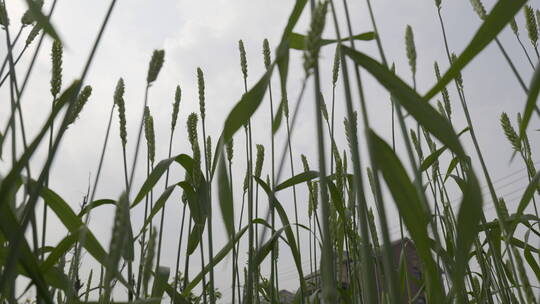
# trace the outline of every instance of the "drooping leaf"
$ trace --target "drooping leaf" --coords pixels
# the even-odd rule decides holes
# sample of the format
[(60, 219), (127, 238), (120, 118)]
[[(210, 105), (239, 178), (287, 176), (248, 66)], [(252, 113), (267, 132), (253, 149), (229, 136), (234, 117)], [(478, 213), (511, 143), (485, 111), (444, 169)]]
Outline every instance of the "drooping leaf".
[(365, 69), (383, 85), (392, 95), (392, 99), (403, 107), (409, 114), (415, 118), (417, 122), (460, 157), (465, 157), (465, 154), (457, 136), (448, 120), (443, 117), (439, 112), (432, 107), (413, 89), (387, 68), (372, 58), (364, 54), (342, 45), (341, 51), (357, 64), (361, 66)]
[[(291, 33), (289, 37), (289, 45), (291, 49), (301, 50), (305, 50), (305, 46), (306, 36), (298, 33)], [(342, 38), (340, 41), (345, 43), (351, 39), (355, 40), (370, 41), (375, 39), (375, 33), (370, 31), (371, 32), (367, 32), (355, 35), (351, 37)], [(330, 44), (336, 43), (340, 40), (334, 39), (322, 39), (321, 46), (329, 45)]]
[(306, 182), (319, 177), (319, 172), (315, 171), (305, 171), (290, 178), (276, 186), (275, 191), (280, 191), (301, 183)]
[(452, 64), (450, 68), (441, 78), (433, 88), (425, 95), (425, 99), (429, 100), (432, 98), (446, 86), (450, 81), (456, 78), (464, 67), (469, 63), (483, 50), (490, 44), (504, 28), (513, 19), (516, 14), (527, 1), (528, 0), (501, 0), (496, 3), (494, 7), (475, 34), (471, 41), (460, 55)]
[(116, 203), (116, 201), (111, 199), (101, 199), (92, 202), (88, 204), (79, 212), (78, 216), (81, 217), (95, 208), (96, 208), (103, 205), (115, 205)]
[(26, 0), (27, 5), (29, 10), (39, 26), (44, 30), (44, 32), (50, 36), (55, 40), (61, 41), (61, 40), (55, 29), (50, 22), (48, 17), (47, 17), (42, 13), (41, 8), (39, 4), (32, 0)]
[(374, 158), (388, 187), (405, 225), (410, 234), (425, 269), (425, 281), (430, 301), (437, 303), (443, 300), (442, 283), (440, 280), (439, 272), (430, 251), (431, 246), (427, 228), (429, 217), (424, 208), (418, 196), (418, 193), (401, 162), (395, 154), (391, 147), (371, 130), (370, 135), (374, 151)]
[(218, 174), (219, 196), (219, 200), (222, 217), (229, 239), (234, 236), (234, 209), (233, 196), (230, 182), (225, 163), (225, 158), (223, 153), (220, 158), (219, 170)]

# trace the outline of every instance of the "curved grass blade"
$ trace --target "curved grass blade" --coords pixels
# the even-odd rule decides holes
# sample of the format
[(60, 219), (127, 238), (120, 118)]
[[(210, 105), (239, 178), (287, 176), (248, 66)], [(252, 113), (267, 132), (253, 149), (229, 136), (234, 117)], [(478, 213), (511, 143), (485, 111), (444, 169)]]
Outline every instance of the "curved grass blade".
[(300, 253), (299, 253), (295, 237), (286, 213), (283, 208), (281, 204), (274, 195), (269, 186), (263, 181), (259, 177), (254, 176), (255, 180), (267, 194), (272, 206), (278, 214), (285, 229), (285, 233), (287, 238), (289, 247), (291, 250), (300, 281), (300, 285), (303, 290), (306, 290), (306, 283), (304, 278), (302, 266)]
[(416, 189), (408, 176), (404, 167), (389, 145), (372, 131), (370, 131), (371, 140), (374, 150), (373, 154), (386, 183), (396, 204), (403, 221), (413, 240), (425, 270), (426, 275), (424, 280), (427, 288), (429, 300), (435, 303), (441, 303), (443, 299), (442, 283), (440, 279), (439, 272), (430, 251), (431, 243), (428, 233), (427, 226), (429, 221), (429, 217), (424, 208), (418, 196)]
[(157, 304), (161, 303), (163, 295), (165, 291), (170, 272), (170, 269), (167, 267), (160, 266), (155, 274), (151, 295), (152, 298), (156, 299), (156, 300), (152, 302)]
[(306, 171), (290, 178), (276, 186), (275, 191), (280, 191), (301, 183), (306, 182), (319, 177), (319, 172), (315, 171)]
[(229, 176), (227, 172), (224, 155), (222, 154), (220, 158), (219, 170), (218, 174), (219, 196), (220, 207), (222, 216), (223, 223), (224, 223), (229, 239), (234, 236), (234, 209), (233, 196), (229, 179)]
[(133, 208), (140, 203), (149, 192), (153, 189), (156, 184), (167, 170), (172, 163), (176, 161), (179, 156), (175, 156), (170, 158), (162, 160), (157, 164), (143, 184), (137, 195), (134, 200), (130, 208)]
[(393, 98), (415, 118), (417, 122), (460, 157), (466, 156), (457, 136), (450, 123), (423, 99), (418, 93), (399, 78), (386, 67), (367, 55), (344, 46), (340, 50), (357, 64), (361, 66), (365, 69), (373, 76), (392, 94)]
[(81, 217), (89, 212), (95, 208), (105, 205), (115, 205), (116, 203), (116, 201), (111, 199), (101, 199), (91, 202), (92, 203), (86, 205), (79, 213), (78, 216)]
[[(339, 41), (344, 42), (349, 41), (350, 39), (354, 40), (369, 41), (375, 39), (375, 33), (371, 31), (355, 35), (351, 37), (342, 38), (341, 40), (333, 39), (322, 39), (321, 46), (323, 46), (335, 43)], [(298, 33), (292, 32), (289, 37), (289, 48), (297, 50), (305, 50), (306, 36)]]
[(490, 42), (494, 40), (507, 24), (513, 20), (514, 16), (518, 13), (521, 8), (528, 0), (501, 0), (496, 3), (494, 7), (475, 34), (472, 40), (448, 70), (437, 83), (424, 97), (427, 100), (429, 100), (442, 90), (445, 86), (457, 76), (461, 70), (479, 54), (484, 48), (488, 46)]
[(211, 268), (215, 267), (218, 263), (222, 261), (232, 249), (233, 247), (240, 239), (247, 230), (252, 223), (242, 228), (239, 232), (237, 232), (233, 240), (231, 240), (215, 255), (211, 264), (210, 263), (204, 266), (203, 270), (196, 276), (195, 276), (182, 292), (183, 295), (186, 296), (197, 286), (202, 279), (204, 275), (205, 275), (209, 272)]
[(523, 117), (522, 122), (520, 128), (520, 138), (523, 139), (525, 135), (525, 132), (527, 128), (531, 118), (533, 110), (536, 108), (536, 104), (540, 90), (540, 61), (537, 65), (534, 73), (529, 87), (529, 92), (526, 103), (525, 108), (523, 112)]
[[(438, 160), (440, 156), (447, 148), (446, 146), (443, 146), (425, 158), (421, 165), (419, 170), (423, 172), (424, 171), (428, 169), (434, 163)], [(456, 135), (459, 137), (463, 134), (469, 130), (469, 128), (467, 127), (459, 133)]]
[[(482, 204), (483, 206), (482, 193), (478, 181), (472, 170), (468, 170), (468, 179), (463, 192), (463, 197), (458, 214), (457, 223), (457, 233), (454, 272), (452, 273), (454, 286), (458, 290), (464, 290), (465, 286), (464, 280), (468, 263), (468, 259), (469, 253), (474, 241), (477, 237), (480, 230), (480, 221), (483, 215)], [(463, 304), (467, 301), (463, 298), (459, 299)], [(458, 297), (461, 297), (464, 293), (458, 292)]]
[(170, 196), (174, 190), (176, 186), (177, 185), (172, 185), (168, 187), (167, 187), (164, 192), (163, 192), (155, 203), (150, 213), (144, 223), (138, 235), (133, 238), (137, 239), (145, 230), (151, 223), (153, 218), (165, 205), (165, 204)]

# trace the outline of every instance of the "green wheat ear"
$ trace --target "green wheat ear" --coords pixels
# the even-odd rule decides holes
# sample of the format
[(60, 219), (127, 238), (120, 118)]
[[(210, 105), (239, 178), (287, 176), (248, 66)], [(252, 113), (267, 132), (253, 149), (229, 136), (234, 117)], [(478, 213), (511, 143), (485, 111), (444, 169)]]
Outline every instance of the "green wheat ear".
[(406, 52), (412, 74), (415, 75), (416, 73), (416, 64), (417, 56), (414, 39), (414, 36), (412, 28), (410, 25), (407, 25), (405, 33)]
[(412, 129), (410, 131), (410, 136), (413, 143), (415, 149), (420, 159), (423, 159), (423, 151), (417, 136), (416, 132)]
[(151, 163), (153, 164), (155, 159), (155, 140), (154, 125), (153, 118), (151, 114), (148, 106), (145, 107), (144, 118), (144, 125), (145, 137), (147, 141), (148, 153), (149, 158)]
[(233, 147), (234, 149), (234, 142), (232, 137), (226, 145), (227, 158), (229, 162), (232, 162), (234, 152)]
[(332, 73), (332, 84), (335, 89), (337, 82), (339, 74), (340, 64), (340, 52), (339, 43), (336, 47), (334, 57)]
[(204, 76), (203, 72), (201, 68), (197, 68), (197, 78), (198, 84), (199, 102), (201, 118), (204, 120), (205, 118), (205, 87)]
[(289, 118), (289, 113), (288, 98), (285, 96), (282, 97), (283, 108), (283, 112), (286, 118)]
[(435, 3), (436, 7), (440, 9), (441, 5), (441, 2), (443, 1), (439, 0), (435, 0)]
[(269, 69), (271, 62), (271, 53), (269, 45), (268, 39), (264, 39), (263, 44), (263, 49), (264, 63), (267, 70)]
[[(460, 88), (463, 88), (463, 81), (461, 72), (458, 72), (455, 78)], [(452, 53), (451, 56), (451, 63), (453, 64), (457, 59), (457, 57), (455, 53)]]
[(307, 73), (314, 67), (319, 54), (320, 49), (322, 45), (322, 40), (321, 36), (325, 26), (327, 9), (328, 5), (328, 0), (323, 2), (318, 2), (313, 13), (313, 17), (312, 17), (309, 31), (305, 40), (305, 49), (303, 58), (304, 60), (304, 69)]
[(510, 26), (515, 35), (519, 36), (519, 31), (518, 26), (515, 20), (515, 18), (513, 18), (510, 22)]
[(256, 153), (256, 160), (254, 176), (260, 178), (264, 161), (264, 146), (260, 144), (257, 144), (256, 147), (257, 152)]
[(178, 85), (177, 85), (175, 93), (175, 101), (173, 105), (173, 109), (171, 123), (171, 130), (174, 131), (176, 126), (178, 116), (179, 112), (179, 108), (181, 100), (181, 87)]
[(207, 136), (206, 143), (206, 152), (207, 168), (211, 168), (212, 166), (212, 146), (211, 137), (209, 136)]
[[(193, 159), (195, 163), (195, 168), (199, 168), (201, 159), (200, 152), (200, 146), (199, 148), (197, 129), (198, 117), (196, 113), (191, 113), (188, 117), (187, 122), (187, 126), (188, 138), (191, 145), (193, 155)], [(198, 170), (193, 170), (192, 182), (195, 184), (198, 184), (199, 177), (197, 174)]]
[(501, 115), (500, 120), (501, 125), (505, 134), (505, 135), (510, 143), (511, 143), (513, 148), (516, 152), (520, 152), (522, 148), (520, 139), (514, 128), (513, 128), (509, 119), (506, 113), (504, 111)]
[[(444, 87), (441, 91), (441, 92), (443, 99), (445, 112), (441, 112), (441, 114), (445, 113), (446, 111), (446, 115), (450, 120), (452, 112), (449, 95), (448, 91), (446, 87)], [(438, 82), (441, 78), (440, 70), (437, 62), (435, 60), (434, 66), (435, 74)]]
[(320, 101), (321, 99), (320, 108), (321, 112), (324, 119), (328, 122), (329, 118), (327, 109), (326, 104), (324, 100), (323, 94), (320, 92), (319, 91)]
[(144, 262), (143, 275), (143, 289), (145, 293), (148, 288), (148, 284), (150, 280), (151, 272), (152, 274), (154, 255), (155, 257), (156, 237), (157, 233), (155, 227), (153, 227), (151, 231), (150, 238), (147, 246), (147, 250)]
[(25, 42), (25, 46), (28, 47), (33, 41), (37, 36), (39, 33), (41, 29), (41, 28), (38, 23), (37, 25), (36, 23), (28, 35), (26, 40)]
[(154, 82), (157, 78), (160, 71), (163, 65), (165, 52), (164, 50), (154, 50), (149, 66), (147, 77), (147, 84), (149, 85)]
[(112, 291), (111, 282), (115, 275), (113, 274), (117, 271), (122, 251), (126, 244), (128, 234), (129, 224), (128, 220), (129, 216), (129, 203), (125, 194), (122, 194), (117, 203), (116, 208), (111, 241), (110, 240), (109, 255), (107, 261), (107, 271), (105, 277), (105, 285), (104, 283), (105, 290), (104, 297), (105, 303), (108, 303)]
[(73, 107), (71, 113), (68, 117), (67, 124), (67, 126), (71, 125), (77, 119), (92, 93), (92, 87), (88, 85), (83, 88), (79, 94), (78, 98), (77, 98)]
[(241, 68), (244, 80), (245, 79), (247, 79), (248, 75), (248, 69), (247, 64), (246, 53), (244, 45), (242, 40), (239, 40), (239, 46), (240, 60)]
[(2, 0), (2, 2), (0, 2), (0, 25), (5, 28), (9, 25), (9, 19), (6, 8), (5, 9), (5, 4)]
[(123, 145), (125, 146), (127, 142), (127, 131), (126, 124), (125, 105), (124, 96), (125, 88), (124, 81), (121, 77), (117, 83), (116, 88), (114, 94), (114, 102), (118, 107), (118, 112), (120, 124), (120, 135)]
[(538, 27), (535, 16), (534, 11), (532, 7), (528, 5), (527, 4), (524, 8), (525, 17), (526, 23), (526, 27), (528, 34), (530, 40), (534, 47), (535, 45), (536, 47), (538, 40)]
[(62, 83), (62, 79), (63, 47), (60, 41), (55, 40), (52, 45), (51, 54), (52, 64), (52, 68), (51, 87), (50, 92), (55, 100), (60, 92)]
[(483, 4), (481, 1), (482, 0), (470, 0), (472, 6), (474, 10), (483, 21), (487, 16), (487, 13)]

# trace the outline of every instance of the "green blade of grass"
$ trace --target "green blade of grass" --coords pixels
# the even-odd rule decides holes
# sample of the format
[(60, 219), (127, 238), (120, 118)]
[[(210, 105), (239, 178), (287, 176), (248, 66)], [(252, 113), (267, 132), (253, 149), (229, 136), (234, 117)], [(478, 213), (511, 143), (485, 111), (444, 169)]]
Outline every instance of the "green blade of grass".
[[(476, 177), (472, 171), (468, 171), (468, 179), (463, 192), (463, 197), (459, 211), (457, 221), (457, 231), (456, 248), (454, 270), (452, 275), (454, 287), (460, 291), (465, 288), (465, 284), (464, 280), (468, 263), (468, 258), (470, 250), (480, 230), (480, 221), (483, 215), (482, 204), (482, 192), (480, 188)], [(466, 299), (461, 297), (464, 293), (458, 292), (459, 301), (466, 304)]]
[(469, 63), (483, 50), (488, 46), (514, 17), (519, 11), (523, 5), (528, 1), (526, 0), (501, 0), (496, 3), (494, 7), (475, 34), (472, 40), (465, 49), (453, 63), (449, 69), (441, 78), (437, 83), (424, 97), (426, 100), (430, 100), (458, 75), (461, 70)]
[(197, 286), (202, 279), (204, 275), (206, 275), (210, 270), (213, 267), (223, 260), (232, 249), (235, 244), (240, 240), (243, 235), (248, 229), (248, 227), (253, 224), (249, 224), (244, 227), (238, 232), (236, 233), (235, 238), (231, 240), (214, 256), (212, 264), (207, 264), (200, 273), (193, 278), (182, 292), (183, 295), (186, 296)]
[(285, 233), (287, 238), (289, 247), (291, 251), (299, 277), (300, 285), (303, 290), (306, 290), (306, 283), (304, 278), (301, 260), (301, 256), (298, 250), (297, 243), (292, 229), (286, 213), (281, 204), (274, 195), (272, 191), (268, 185), (258, 177), (254, 177), (254, 179), (261, 187), (267, 194), (272, 205), (272, 206), (278, 214), (283, 225), (285, 229)]
[(276, 186), (275, 191), (280, 191), (296, 185), (301, 183), (306, 182), (319, 177), (319, 172), (315, 171), (305, 171), (292, 177), (283, 182)]
[(430, 218), (424, 209), (414, 185), (409, 178), (401, 162), (387, 143), (371, 131), (370, 134), (373, 146), (375, 159), (394, 200), (405, 225), (413, 240), (425, 270), (425, 282), (427, 287), (428, 299), (436, 304), (443, 300), (442, 284), (439, 272), (431, 254), (431, 243), (428, 233), (427, 226)]
[(81, 217), (89, 212), (95, 208), (105, 205), (112, 205), (116, 204), (116, 201), (111, 199), (101, 199), (92, 202), (88, 204), (79, 212), (78, 216)]
[(362, 53), (347, 47), (342, 46), (343, 53), (353, 60), (357, 64), (361, 66), (365, 69), (373, 76), (390, 92), (397, 102), (407, 110), (409, 114), (413, 116), (417, 122), (460, 157), (466, 156), (457, 136), (450, 123), (423, 99), (418, 93), (399, 78), (387, 68), (372, 58)]
[(141, 187), (132, 204), (130, 208), (133, 208), (139, 204), (154, 187), (173, 162), (177, 161), (178, 155), (170, 158), (160, 161), (154, 168), (150, 174)]
[(155, 274), (151, 295), (152, 298), (156, 299), (154, 303), (158, 304), (161, 303), (163, 295), (165, 291), (170, 272), (170, 269), (167, 267), (160, 266)]
[(218, 175), (218, 183), (219, 187), (218, 191), (219, 195), (219, 200), (222, 217), (223, 222), (227, 231), (227, 234), (230, 240), (234, 235), (234, 209), (233, 196), (225, 161), (223, 153), (220, 158), (219, 170)]
[[(289, 48), (297, 50), (305, 50), (306, 36), (298, 33), (292, 32), (289, 37)], [(342, 38), (340, 42), (345, 42), (351, 40), (349, 39), (364, 41), (372, 41), (375, 37), (375, 33), (370, 31), (371, 32), (367, 32), (355, 35), (351, 37)], [(322, 39), (321, 44), (323, 46), (339, 42), (337, 39)]]
[(522, 122), (520, 126), (520, 138), (523, 139), (525, 135), (525, 132), (531, 119), (532, 113), (536, 107), (536, 103), (540, 92), (540, 62), (536, 68), (530, 83), (528, 96), (524, 111), (523, 112), (523, 117)]
[(176, 187), (176, 185), (172, 185), (172, 186), (167, 187), (163, 193), (160, 196), (152, 208), (150, 213), (146, 219), (138, 235), (133, 238), (137, 239), (139, 237), (152, 222), (153, 217), (164, 207), (168, 199)]
[[(420, 167), (419, 170), (423, 172), (424, 171), (428, 169), (431, 165), (437, 161), (444, 151), (446, 151), (447, 147), (443, 146), (434, 152), (429, 155), (429, 156), (425, 158)], [(469, 130), (469, 128), (467, 127), (459, 133), (456, 135), (459, 137), (463, 134)]]

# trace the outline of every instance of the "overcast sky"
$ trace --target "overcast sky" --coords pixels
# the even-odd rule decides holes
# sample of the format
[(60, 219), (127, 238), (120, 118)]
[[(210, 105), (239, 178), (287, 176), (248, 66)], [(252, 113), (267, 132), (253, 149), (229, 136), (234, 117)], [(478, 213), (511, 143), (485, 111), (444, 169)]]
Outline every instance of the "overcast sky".
[[(276, 0), (197, 1), (169, 0), (154, 1), (133, 0), (118, 2), (86, 82), (94, 87), (93, 94), (76, 123), (67, 131), (53, 167), (50, 187), (65, 198), (76, 211), (95, 173), (111, 106), (114, 88), (119, 77), (125, 78), (129, 160), (133, 157), (134, 144), (142, 107), (148, 62), (154, 49), (165, 49), (165, 64), (150, 92), (149, 105), (155, 121), (157, 147), (156, 158), (161, 160), (167, 156), (171, 109), (176, 85), (182, 86), (182, 100), (177, 130), (174, 139), (174, 154), (190, 153), (185, 130), (186, 117), (192, 112), (198, 112), (196, 68), (201, 67), (205, 73), (206, 87), (207, 132), (216, 143), (222, 128), (224, 119), (243, 93), (243, 85), (239, 63), (238, 40), (242, 38), (246, 46), (249, 74), (248, 87), (263, 74), (262, 41), (268, 37), (272, 50), (276, 47), (294, 1)], [(511, 162), (512, 151), (499, 125), (499, 116), (505, 110), (515, 123), (516, 113), (524, 108), (525, 96), (496, 45), (492, 44), (464, 70), (465, 94), (484, 156), (499, 195), (506, 198), (512, 212), (526, 184), (526, 171), (510, 175), (524, 166), (518, 158)], [(418, 90), (425, 93), (434, 83), (433, 62), (438, 60), (443, 71), (448, 67), (434, 1), (379, 0), (372, 3), (388, 61), (396, 63), (397, 74), (412, 84), (404, 47), (405, 25), (410, 24), (414, 31), (418, 57)], [(80, 74), (110, 1), (59, 0), (52, 21), (65, 44), (63, 73), (64, 87)], [(51, 101), (49, 90), (51, 41), (47, 38), (41, 51), (22, 105), (29, 138), (34, 136), (48, 114)], [(451, 50), (459, 53), (471, 39), (480, 22), (467, 0), (443, 1), (443, 14)], [(123, 189), (122, 156), (117, 117), (115, 113), (109, 146), (96, 198), (117, 198)], [(316, 170), (316, 150), (313, 89), (308, 86), (298, 123), (293, 134), (296, 169), (301, 168), (299, 154), (305, 153)], [(390, 140), (391, 120), (389, 96), (371, 77), (364, 73), (366, 95), (372, 127), (383, 137)], [(176, 191), (167, 205), (162, 264), (174, 267), (181, 215), (180, 191)], [(267, 97), (252, 121), (255, 143), (265, 144), (267, 154), (263, 174), (269, 173), (270, 152), (268, 102)], [(104, 247), (108, 248), (114, 208), (106, 205), (93, 212), (90, 226)], [(527, 84), (533, 71), (508, 27), (499, 37)], [(297, 280), (289, 249), (282, 247), (279, 263), (280, 287), (296, 291)], [(303, 77), (301, 53), (292, 51), (288, 90), (292, 110)], [(355, 34), (372, 30), (364, 1), (349, 1)], [(334, 48), (330, 46), (323, 49), (320, 62), (324, 96), (329, 105), (331, 96), (331, 70)], [(245, 170), (243, 131), (235, 136), (234, 182), (239, 191)], [(336, 109), (337, 141), (342, 150), (346, 148), (342, 125), (344, 111), (341, 81), (337, 86)], [(230, 257), (217, 266), (217, 285), (227, 298), (230, 294)], [(12, 21), (11, 34), (17, 30), (19, 17), (25, 10), (24, 1), (6, 1)], [(226, 240), (217, 205), (214, 213), (215, 253), (222, 247)], [(455, 91), (450, 88), (456, 131), (463, 129), (466, 125)], [(66, 234), (57, 219), (50, 220), (49, 244), (53, 245)], [(0, 121), (5, 122), (9, 111), (9, 88), (5, 85), (0, 92), (3, 100)], [(393, 239), (398, 239), (397, 221), (391, 200), (386, 199)], [(47, 151), (44, 144), (32, 161), (33, 172), (39, 172)], [(300, 198), (301, 222), (307, 220), (306, 188), (302, 184)], [(358, 42), (357, 47), (379, 59), (374, 42)], [(522, 39), (531, 55), (535, 57), (524, 30), (522, 14), (518, 18)], [(307, 8), (295, 30), (305, 34), (309, 15)], [(140, 225), (144, 209), (142, 205), (132, 212), (135, 229)], [(533, 151), (538, 143), (536, 118), (532, 123), (530, 135)], [(5, 175), (11, 162), (7, 147), (0, 168), (0, 172)], [(283, 193), (280, 198), (292, 217), (291, 193)], [(30, 53), (26, 53), (18, 67), (18, 76), (23, 75), (29, 62)], [(476, 158), (470, 139), (464, 135), (461, 140), (475, 162)], [(282, 128), (276, 140), (276, 151), (281, 151), (285, 136)], [(177, 167), (173, 168), (171, 181), (179, 181), (184, 173)], [(335, 32), (329, 19), (324, 38), (333, 38)], [(241, 207), (240, 192), (235, 190), (235, 208), (238, 216)], [(139, 187), (144, 173), (142, 165), (138, 171), (135, 189)], [(341, 1), (336, 1), (339, 16), (344, 19)], [(274, 96), (278, 96), (279, 80), (274, 78)], [(364, 163), (367, 155), (361, 136), (360, 142)], [(303, 258), (306, 273), (309, 269), (307, 250)], [(490, 199), (486, 196), (486, 210), (491, 217)], [(398, 153), (406, 160), (403, 148), (398, 145)], [(486, 1), (486, 8), (491, 8), (495, 0)], [(480, 177), (480, 166), (476, 161), (474, 165)], [(192, 275), (200, 270), (194, 265)], [(52, 1), (45, 1), (47, 10)], [(81, 275), (85, 279), (88, 269)]]

